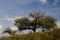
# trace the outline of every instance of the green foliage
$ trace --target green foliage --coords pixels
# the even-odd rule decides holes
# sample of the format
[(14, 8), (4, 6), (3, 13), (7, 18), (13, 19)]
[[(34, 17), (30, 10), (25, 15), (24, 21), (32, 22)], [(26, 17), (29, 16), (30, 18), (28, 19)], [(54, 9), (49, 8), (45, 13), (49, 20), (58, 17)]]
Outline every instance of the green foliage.
[(56, 24), (56, 19), (52, 17), (48, 16), (47, 16), (42, 19), (41, 20), (41, 24), (42, 28), (44, 28), (48, 30), (52, 29), (58, 26)]
[(19, 35), (16, 34), (15, 36), (7, 37), (2, 37), (0, 40), (60, 40), (60, 28), (56, 28), (58, 29), (54, 29), (53, 31), (45, 32), (39, 32), (35, 33), (37, 32), (33, 33), (31, 32), (27, 34), (17, 34)]
[[(19, 28), (17, 29), (21, 30), (25, 27), (29, 27), (29, 29), (32, 29), (35, 33), (36, 31), (36, 29), (41, 27), (41, 29), (42, 27), (44, 32), (45, 29), (48, 30), (52, 29), (56, 27), (56, 19), (52, 17), (48, 16), (45, 16), (44, 13), (40, 12), (33, 12), (35, 13), (30, 13), (30, 17), (34, 18), (32, 19), (34, 20), (30, 20), (30, 19), (25, 17), (21, 18), (15, 20), (15, 25)], [(30, 28), (31, 25), (32, 28)]]
[(29, 26), (29, 19), (25, 17), (18, 19), (15, 20), (15, 24), (18, 28), (20, 30), (24, 28), (25, 27)]

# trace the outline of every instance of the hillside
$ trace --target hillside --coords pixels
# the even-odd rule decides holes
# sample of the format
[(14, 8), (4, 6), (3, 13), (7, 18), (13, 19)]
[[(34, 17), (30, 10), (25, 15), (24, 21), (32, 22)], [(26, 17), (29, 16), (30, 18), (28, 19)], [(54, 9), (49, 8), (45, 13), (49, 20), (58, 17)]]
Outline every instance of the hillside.
[(17, 36), (17, 34), (13, 36), (9, 37), (2, 37), (0, 40), (60, 40), (60, 28), (58, 29), (54, 29), (53, 31), (47, 32), (37, 32), (33, 33), (31, 32), (27, 34), (18, 34)]

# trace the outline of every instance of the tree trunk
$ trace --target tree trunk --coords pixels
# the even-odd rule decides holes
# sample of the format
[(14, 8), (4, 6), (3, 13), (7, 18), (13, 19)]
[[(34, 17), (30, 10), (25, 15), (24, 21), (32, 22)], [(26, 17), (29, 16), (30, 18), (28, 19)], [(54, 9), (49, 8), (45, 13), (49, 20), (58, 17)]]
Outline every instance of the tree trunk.
[(37, 32), (36, 31), (35, 27), (33, 30), (32, 28), (33, 32)]
[(35, 21), (33, 31), (36, 32), (37, 20), (37, 18), (35, 18)]
[(45, 31), (43, 27), (42, 32), (44, 32)]

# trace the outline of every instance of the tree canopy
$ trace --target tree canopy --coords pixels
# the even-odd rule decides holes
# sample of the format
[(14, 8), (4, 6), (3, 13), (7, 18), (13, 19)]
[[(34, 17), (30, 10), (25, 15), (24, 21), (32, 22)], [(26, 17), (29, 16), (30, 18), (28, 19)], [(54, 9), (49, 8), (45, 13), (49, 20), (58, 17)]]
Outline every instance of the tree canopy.
[(30, 20), (30, 18), (26, 17), (20, 18), (15, 20), (15, 24), (18, 28), (20, 31), (26, 29), (31, 29), (35, 32), (37, 28), (42, 28), (44, 32), (45, 28), (47, 30), (54, 29), (52, 28), (56, 27), (56, 19), (50, 16), (45, 16), (44, 13), (40, 12), (32, 12), (34, 13), (30, 13), (29, 16), (34, 20)]

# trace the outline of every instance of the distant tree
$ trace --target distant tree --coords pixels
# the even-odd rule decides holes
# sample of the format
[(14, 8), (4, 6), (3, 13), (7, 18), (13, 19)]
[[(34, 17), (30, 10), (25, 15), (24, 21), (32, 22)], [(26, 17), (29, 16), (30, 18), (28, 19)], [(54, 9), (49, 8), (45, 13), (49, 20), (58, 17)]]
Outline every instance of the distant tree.
[(45, 16), (44, 13), (40, 12), (32, 12), (34, 13), (30, 13), (30, 17), (34, 20), (29, 20), (31, 19), (26, 17), (20, 18), (15, 20), (15, 24), (18, 28), (20, 31), (26, 29), (32, 29), (35, 33), (36, 31), (36, 29), (40, 27), (43, 28), (43, 32), (46, 28), (46, 30), (54, 29), (52, 28), (56, 27), (56, 22), (55, 18), (49, 16)]
[(17, 32), (16, 31), (12, 31), (9, 27), (2, 32), (4, 33), (10, 33), (8, 34), (13, 35)]

